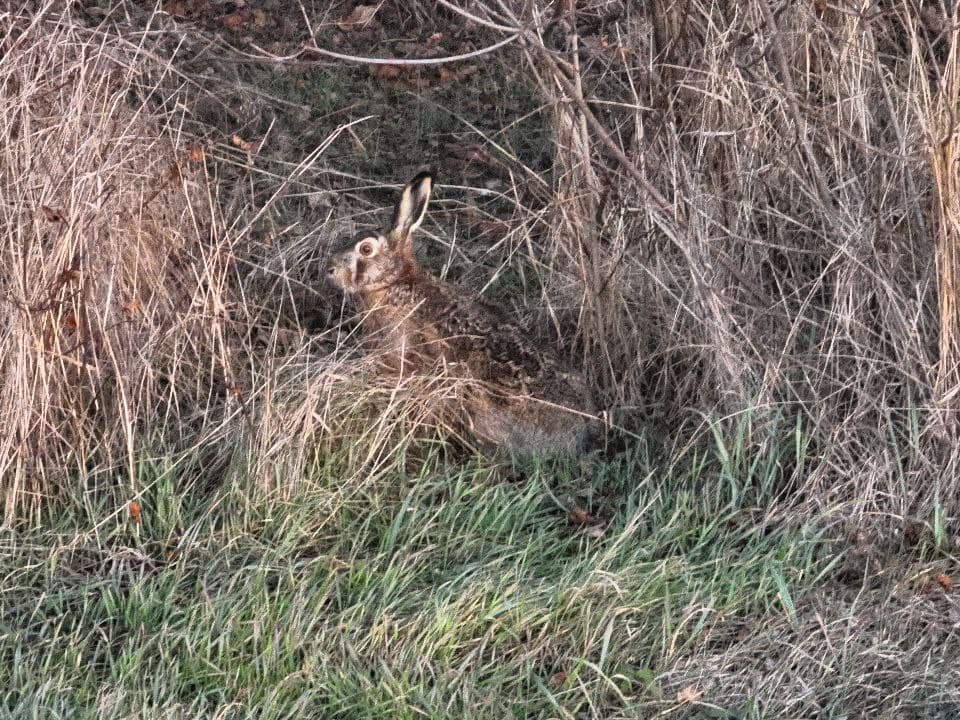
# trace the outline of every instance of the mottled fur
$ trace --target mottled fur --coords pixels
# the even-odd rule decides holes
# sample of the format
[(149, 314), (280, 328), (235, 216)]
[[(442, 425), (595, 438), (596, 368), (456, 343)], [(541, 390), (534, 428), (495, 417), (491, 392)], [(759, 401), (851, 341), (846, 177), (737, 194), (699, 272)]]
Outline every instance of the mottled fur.
[(421, 371), (444, 365), (448, 373), (470, 381), (453, 413), (473, 436), (483, 443), (521, 454), (547, 454), (582, 451), (593, 434), (588, 390), (580, 374), (563, 369), (555, 355), (533, 341), (497, 309), (422, 270), (414, 258), (412, 235), (425, 215), (433, 181), (431, 174), (421, 173), (405, 187), (394, 213), (392, 226), (386, 234), (363, 234), (331, 256), (329, 275), (345, 292), (358, 296), (364, 310), (364, 325), (399, 366)]

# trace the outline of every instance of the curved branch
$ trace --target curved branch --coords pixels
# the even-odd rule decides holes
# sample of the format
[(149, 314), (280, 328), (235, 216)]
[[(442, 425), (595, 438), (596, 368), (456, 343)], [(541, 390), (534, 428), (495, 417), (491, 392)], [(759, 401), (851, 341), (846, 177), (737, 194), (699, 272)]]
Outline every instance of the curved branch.
[(423, 66), (436, 65), (466, 60), (481, 56), (495, 51), (514, 41), (519, 37), (519, 32), (514, 34), (492, 45), (467, 53), (451, 56), (446, 56), (435, 58), (415, 58), (411, 59), (397, 58), (374, 58), (348, 55), (321, 48), (314, 44), (305, 46), (298, 54), (305, 53), (313, 53), (341, 60), (371, 65), (395, 65), (402, 66), (406, 65)]

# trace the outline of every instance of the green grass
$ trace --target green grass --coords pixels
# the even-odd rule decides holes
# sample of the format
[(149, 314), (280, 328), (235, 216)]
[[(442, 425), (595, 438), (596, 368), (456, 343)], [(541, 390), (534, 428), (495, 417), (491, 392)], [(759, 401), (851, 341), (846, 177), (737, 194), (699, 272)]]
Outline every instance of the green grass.
[[(465, 138), (476, 143), (484, 140), (463, 123), (466, 118), (472, 126), (512, 152), (521, 162), (539, 169), (548, 168), (553, 159), (549, 124), (529, 86), (505, 76), (499, 67), (481, 64), (468, 81), (436, 82), (436, 71), (425, 71), (410, 78), (410, 84), (418, 77), (423, 87), (371, 77), (366, 67), (310, 68), (288, 69), (280, 73), (274, 68), (250, 65), (240, 68), (239, 80), (265, 94), (261, 102), (269, 106), (270, 98), (281, 98), (297, 111), (253, 113), (248, 133), (254, 138), (277, 132), (293, 145), (266, 147), (264, 151), (279, 150), (284, 159), (304, 156), (322, 143), (335, 128), (363, 117), (373, 117), (336, 140), (324, 156), (333, 167), (348, 167), (353, 174), (378, 180), (392, 177), (402, 181), (408, 169), (422, 163), (463, 165), (463, 159), (451, 157), (447, 144), (461, 145)], [(214, 116), (203, 119), (215, 125), (231, 126), (228, 119)]]
[[(95, 490), (47, 519), (47, 529), (8, 532), (1, 538), (0, 665), (2, 708), (11, 717), (245, 717), (418, 718), (639, 717), (673, 706), (676, 690), (663, 675), (679, 658), (697, 652), (719, 622), (773, 616), (790, 620), (808, 589), (831, 563), (814, 528), (762, 519), (789, 480), (789, 458), (802, 438), (789, 424), (772, 428), (783, 440), (752, 457), (743, 431), (729, 425), (717, 431), (716, 441), (681, 456), (641, 447), (590, 469), (589, 480), (563, 464), (543, 464), (498, 481), (481, 462), (458, 466), (431, 463), (416, 477), (397, 471), (345, 489), (335, 476), (319, 474), (293, 483), (287, 497), (267, 497), (241, 480), (202, 495), (159, 463), (144, 463), (141, 524), (131, 521), (120, 488)], [(567, 518), (576, 505), (607, 520), (602, 537), (595, 538)]]

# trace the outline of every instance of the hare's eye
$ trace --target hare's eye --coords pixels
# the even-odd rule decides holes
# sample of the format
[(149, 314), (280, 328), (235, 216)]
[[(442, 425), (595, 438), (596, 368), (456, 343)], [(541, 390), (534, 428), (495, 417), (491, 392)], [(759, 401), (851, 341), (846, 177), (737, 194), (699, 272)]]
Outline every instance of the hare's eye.
[(369, 257), (373, 254), (374, 250), (372, 243), (368, 242), (364, 242), (359, 245), (358, 250), (361, 255), (365, 257)]

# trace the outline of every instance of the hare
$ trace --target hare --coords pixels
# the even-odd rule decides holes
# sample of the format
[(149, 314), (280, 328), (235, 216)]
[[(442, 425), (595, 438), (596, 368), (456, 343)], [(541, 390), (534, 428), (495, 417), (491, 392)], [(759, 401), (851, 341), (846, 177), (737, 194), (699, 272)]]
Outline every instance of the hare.
[(391, 226), (385, 233), (364, 233), (333, 251), (327, 270), (329, 278), (345, 293), (356, 297), (362, 306), (364, 330), (378, 335), (380, 348), (393, 357), (397, 366), (424, 371), (442, 365), (456, 377), (469, 381), (456, 410), (464, 429), (484, 447), (523, 456), (585, 452), (596, 433), (587, 387), (581, 374), (565, 370), (556, 356), (509, 321), (496, 308), (423, 271), (414, 256), (413, 235), (425, 217), (434, 179), (429, 171), (416, 175), (404, 188), (394, 210)]

